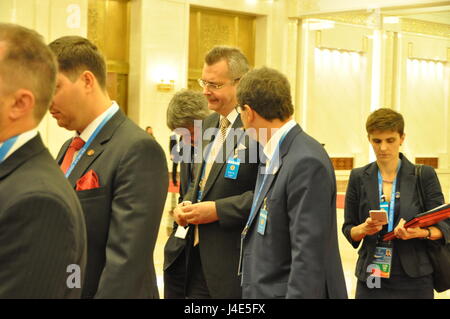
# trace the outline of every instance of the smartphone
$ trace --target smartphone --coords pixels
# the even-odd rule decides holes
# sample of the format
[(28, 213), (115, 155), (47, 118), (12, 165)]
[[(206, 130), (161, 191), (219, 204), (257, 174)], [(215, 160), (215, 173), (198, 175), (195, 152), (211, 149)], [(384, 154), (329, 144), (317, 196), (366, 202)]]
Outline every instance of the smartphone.
[(387, 212), (384, 210), (370, 210), (369, 213), (371, 219), (374, 220), (379, 221), (385, 223), (389, 222), (388, 221)]

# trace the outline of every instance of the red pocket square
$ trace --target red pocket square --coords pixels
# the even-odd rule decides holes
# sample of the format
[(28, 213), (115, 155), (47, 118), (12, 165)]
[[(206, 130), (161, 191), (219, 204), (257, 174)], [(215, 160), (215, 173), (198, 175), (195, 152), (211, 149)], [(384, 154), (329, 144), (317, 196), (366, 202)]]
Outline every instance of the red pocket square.
[(99, 182), (99, 180), (97, 175), (94, 170), (90, 170), (76, 182), (76, 191), (79, 191), (93, 189), (98, 188), (100, 187)]

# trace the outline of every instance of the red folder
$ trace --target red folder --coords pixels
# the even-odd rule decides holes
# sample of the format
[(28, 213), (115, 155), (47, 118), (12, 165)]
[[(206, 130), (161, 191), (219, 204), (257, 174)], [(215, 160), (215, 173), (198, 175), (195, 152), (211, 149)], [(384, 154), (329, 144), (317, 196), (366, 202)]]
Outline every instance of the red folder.
[[(415, 227), (425, 227), (433, 225), (445, 219), (450, 218), (450, 204), (444, 204), (433, 209), (423, 213), (417, 215), (412, 219), (405, 223), (404, 228)], [(386, 234), (383, 238), (384, 241), (394, 240), (395, 236), (393, 231)]]

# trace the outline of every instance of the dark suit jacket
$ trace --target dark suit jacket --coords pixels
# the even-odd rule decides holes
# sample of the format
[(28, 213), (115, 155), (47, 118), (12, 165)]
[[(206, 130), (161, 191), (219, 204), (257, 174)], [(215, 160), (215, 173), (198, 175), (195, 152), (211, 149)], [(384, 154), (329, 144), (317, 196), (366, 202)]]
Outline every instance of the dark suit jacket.
[[(172, 282), (169, 277), (166, 281), (166, 275), (170, 277), (173, 271), (184, 277), (186, 272), (186, 266), (185, 259), (179, 263), (176, 264), (177, 268), (170, 269), (171, 267), (183, 252), (186, 245), (186, 239), (183, 239), (175, 237), (175, 233), (179, 224), (174, 222), (172, 234), (171, 233), (164, 247), (164, 273), (165, 271), (164, 290), (166, 296), (174, 296), (170, 293)], [(193, 156), (183, 157), (183, 153), (180, 152), (179, 157), (180, 161), (180, 196), (178, 202), (182, 202), (185, 194), (186, 194), (190, 183), (193, 177), (191, 171), (193, 163), (188, 161), (182, 161), (189, 158), (193, 161)], [(183, 148), (183, 144), (181, 144), (181, 151), (190, 149), (192, 154), (194, 150), (193, 148), (188, 146)], [(184, 282), (178, 283), (177, 284), (184, 286)], [(178, 297), (184, 297), (184, 295), (182, 296), (177, 294)]]
[[(361, 242), (355, 242), (351, 239), (350, 232), (352, 228), (361, 224), (369, 217), (369, 210), (379, 209), (379, 198), (377, 173), (379, 169), (375, 161), (363, 167), (354, 169), (351, 172), (345, 200), (345, 222), (342, 229), (344, 234), (355, 249)], [(395, 239), (394, 244), (394, 253), (398, 254), (404, 270), (408, 276), (415, 278), (431, 274), (433, 270), (426, 251), (426, 241), (419, 239), (403, 240)], [(421, 211), (416, 190), (415, 166), (401, 153), (402, 164), (399, 172), (400, 180), (400, 211), (399, 216), (395, 222), (394, 229), (401, 217), (408, 221)], [(424, 204), (427, 211), (444, 203), (444, 199), (438, 179), (433, 168), (428, 166), (423, 166), (422, 177), (424, 182), (423, 187), (426, 195)], [(359, 256), (355, 273), (358, 279), (365, 281), (369, 275), (366, 271), (368, 266), (372, 263), (378, 234), (364, 237), (362, 246), (358, 252)], [(447, 220), (436, 225), (443, 232), (446, 242), (450, 243), (450, 225)]]
[[(81, 207), (78, 198), (38, 135), (19, 148), (0, 165), (0, 299), (7, 298), (80, 298), (81, 288), (69, 288), (67, 284), (68, 277), (75, 273), (67, 267), (72, 264), (79, 265), (81, 284), (83, 279), (86, 261), (86, 230)], [(69, 279), (70, 284), (76, 282)]]
[[(199, 225), (199, 248), (204, 276), (212, 298), (241, 298), (240, 278), (237, 276), (240, 246), (240, 235), (250, 212), (259, 161), (256, 142), (250, 142), (248, 136), (243, 138), (238, 142), (238, 138), (244, 134), (240, 117), (238, 116), (232, 127), (236, 130), (238, 136), (228, 135), (224, 145), (231, 145), (225, 158), (229, 158), (241, 143), (247, 148), (237, 152), (241, 162), (237, 179), (229, 179), (224, 177), (226, 169), (226, 163), (213, 163), (203, 194), (203, 201), (215, 201), (219, 220), (212, 223)], [(195, 164), (195, 179), (184, 199), (196, 203), (204, 160), (201, 164)], [(217, 128), (219, 123), (219, 115), (215, 113), (206, 118), (203, 122), (203, 135), (208, 128)], [(203, 151), (212, 140), (206, 139), (203, 143)], [(189, 236), (191, 240), (188, 247), (192, 247), (194, 236)], [(191, 226), (190, 233), (192, 233), (195, 228)], [(252, 147), (253, 157), (249, 154)], [(257, 163), (249, 163), (252, 159)]]
[[(177, 184), (177, 171), (178, 161), (176, 161), (173, 157), (172, 160), (172, 182), (175, 184), (173, 185)], [(169, 147), (169, 151), (172, 155), (172, 150), (174, 150), (174, 149), (180, 141), (177, 141), (177, 137), (176, 135), (172, 135), (170, 136)]]
[[(83, 288), (82, 298), (159, 298), (153, 260), (153, 254), (168, 188), (168, 172), (164, 152), (158, 143), (130, 120), (120, 110), (107, 122), (88, 149), (95, 151), (91, 157), (86, 152), (68, 178), (71, 185), (75, 187), (77, 180), (90, 170), (94, 170), (99, 178), (100, 188), (77, 192), (84, 211), (88, 236), (88, 254), (86, 282)], [(70, 139), (62, 146), (57, 159), (60, 164), (70, 143)]]
[[(296, 125), (289, 132), (280, 147), (280, 166), (276, 173), (267, 176), (267, 181), (256, 204), (257, 213), (243, 242), (243, 282), (242, 286), (244, 298), (347, 298), (347, 294), (338, 246), (336, 212), (336, 185), (333, 167), (323, 147)], [(260, 209), (265, 198), (268, 213), (264, 235), (258, 234), (257, 229)], [(260, 174), (256, 186), (255, 197), (265, 175)]]
[[(178, 226), (174, 221), (174, 225), (172, 233), (169, 237), (164, 248), (164, 270), (167, 270), (173, 263), (181, 253), (184, 249), (186, 244), (186, 239), (178, 238), (174, 236)], [(180, 162), (180, 185), (179, 202), (182, 202), (185, 194), (186, 194), (189, 187), (190, 182), (192, 178), (191, 169), (193, 163), (185, 162)], [(182, 158), (182, 154), (180, 154), (181, 159)]]

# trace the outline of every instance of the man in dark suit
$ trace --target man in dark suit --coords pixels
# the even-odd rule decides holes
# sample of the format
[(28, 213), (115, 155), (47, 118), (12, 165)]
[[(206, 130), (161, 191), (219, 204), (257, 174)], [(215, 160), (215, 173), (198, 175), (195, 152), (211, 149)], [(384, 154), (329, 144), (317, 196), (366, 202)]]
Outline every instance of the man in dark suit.
[[(256, 147), (250, 147), (249, 140), (244, 133), (240, 119), (236, 110), (236, 86), (239, 80), (249, 69), (246, 57), (237, 48), (223, 47), (215, 47), (206, 56), (201, 78), (199, 82), (208, 101), (208, 108), (216, 112), (204, 120), (202, 129), (203, 145), (198, 145), (202, 151), (197, 152), (201, 156), (205, 152), (205, 157), (194, 161), (199, 162), (194, 169), (195, 179), (184, 199), (195, 204), (184, 206), (178, 206), (173, 213), (178, 225), (191, 224), (189, 231), (188, 256), (188, 277), (186, 292), (187, 298), (241, 298), (240, 279), (237, 273), (240, 241), (240, 235), (250, 210), (258, 167)], [(241, 161), (238, 170), (232, 168), (236, 159)], [(252, 164), (250, 155), (250, 150), (254, 151)], [(211, 131), (215, 131), (215, 139), (210, 135)]]
[(0, 23), (0, 299), (9, 298), (79, 298), (86, 264), (86, 230), (80, 204), (73, 190), (44, 145), (36, 128), (48, 109), (55, 88), (56, 70), (56, 60), (40, 35), (33, 31), (20, 26)]
[[(171, 130), (175, 132), (171, 138), (171, 152), (173, 163), (180, 163), (180, 179), (179, 202), (183, 202), (183, 199), (188, 190), (190, 184), (193, 179), (194, 153), (195, 138), (200, 138), (194, 135), (196, 121), (199, 122), (209, 115), (209, 111), (207, 105), (207, 101), (202, 93), (189, 90), (183, 90), (178, 92), (172, 97), (167, 110), (167, 125)], [(174, 227), (164, 248), (164, 299), (185, 299), (186, 266), (185, 250), (186, 242), (186, 232), (182, 229), (178, 229), (178, 224), (174, 223)], [(176, 167), (174, 164), (174, 174), (176, 177)], [(178, 141), (178, 133), (181, 137)]]
[(64, 144), (59, 152), (57, 160), (73, 188), (77, 190), (85, 215), (88, 238), (88, 254), (86, 280), (82, 294), (83, 298), (159, 298), (153, 259), (153, 252), (156, 241), (168, 187), (168, 172), (164, 153), (160, 145), (143, 130), (134, 124), (119, 108), (116, 102), (110, 100), (106, 90), (106, 70), (104, 58), (93, 44), (86, 39), (74, 35), (55, 40), (49, 45), (58, 58), (59, 68), (56, 93), (50, 108), (51, 113), (61, 127), (76, 131), (75, 137)]
[(261, 168), (255, 188), (255, 194), (250, 215), (243, 232), (242, 273), (243, 298), (346, 298), (347, 294), (338, 246), (336, 212), (336, 187), (334, 171), (328, 155), (320, 144), (304, 132), (292, 118), (293, 108), (288, 80), (278, 71), (264, 67), (247, 73), (240, 81), (237, 94), (243, 124), (264, 147), (264, 154), (267, 160), (265, 166)]

